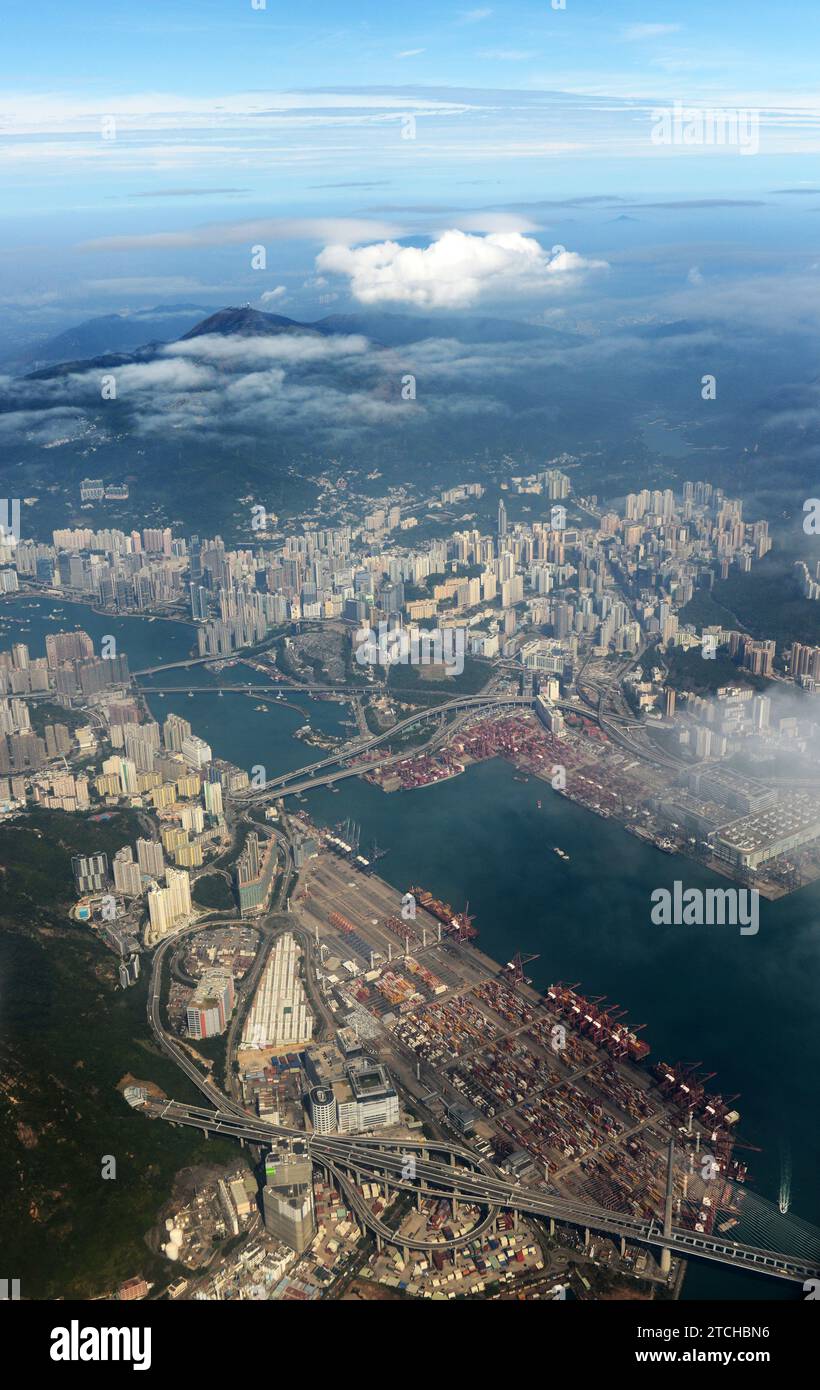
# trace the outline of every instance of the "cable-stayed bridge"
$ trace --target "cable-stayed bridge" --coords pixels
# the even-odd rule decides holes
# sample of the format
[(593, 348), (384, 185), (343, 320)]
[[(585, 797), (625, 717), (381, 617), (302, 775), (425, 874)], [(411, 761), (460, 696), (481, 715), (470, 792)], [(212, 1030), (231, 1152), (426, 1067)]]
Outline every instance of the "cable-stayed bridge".
[[(499, 1209), (569, 1224), (621, 1240), (641, 1243), (679, 1257), (695, 1257), (800, 1283), (820, 1277), (820, 1231), (806, 1222), (780, 1214), (776, 1205), (742, 1189), (725, 1209), (742, 1212), (730, 1236), (715, 1229), (710, 1233), (672, 1224), (670, 1194), (664, 1221), (631, 1215), (509, 1181), (497, 1175), (489, 1163), (466, 1148), (443, 1141), (398, 1141), (337, 1135), (306, 1135), (303, 1131), (267, 1124), (242, 1111), (240, 1106), (216, 1110), (169, 1101), (149, 1104), (149, 1111), (164, 1120), (256, 1144), (273, 1145), (280, 1137), (304, 1139), (313, 1160), (333, 1175), (359, 1219), (383, 1241), (418, 1250), (444, 1249), (469, 1241), (490, 1227)], [(388, 1189), (398, 1189), (481, 1207), (483, 1216), (469, 1232), (450, 1241), (428, 1241), (396, 1233), (371, 1211), (358, 1189), (359, 1183), (375, 1181)], [(757, 1243), (748, 1243), (746, 1236), (754, 1236)]]

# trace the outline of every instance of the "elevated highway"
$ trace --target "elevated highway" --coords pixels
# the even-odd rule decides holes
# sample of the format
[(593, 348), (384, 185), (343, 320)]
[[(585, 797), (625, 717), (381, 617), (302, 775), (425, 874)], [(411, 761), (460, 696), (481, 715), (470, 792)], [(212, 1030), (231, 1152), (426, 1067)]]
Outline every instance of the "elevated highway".
[[(390, 741), (403, 732), (421, 723), (438, 720), (449, 714), (485, 708), (533, 707), (533, 696), (485, 694), (459, 697), (430, 709), (417, 711), (381, 734), (355, 739), (330, 755), (298, 769), (268, 780), (264, 787), (236, 793), (232, 799), (238, 804), (246, 805), (308, 789), (345, 776), (357, 776), (368, 769), (379, 765), (379, 760), (342, 768), (332, 776), (318, 777), (324, 769), (335, 767)], [(394, 755), (394, 760), (408, 756), (407, 751)]]
[[(781, 1252), (742, 1244), (723, 1237), (675, 1227), (666, 1235), (658, 1220), (634, 1217), (514, 1183), (494, 1175), (493, 1170), (469, 1150), (441, 1141), (421, 1142), (408, 1140), (401, 1143), (336, 1135), (306, 1137), (312, 1159), (335, 1174), (363, 1222), (383, 1240), (415, 1250), (442, 1249), (474, 1239), (479, 1232), (488, 1229), (498, 1208), (566, 1223), (622, 1240), (643, 1243), (682, 1257), (693, 1256), (799, 1283), (820, 1275), (820, 1242), (816, 1262)], [(393, 1188), (478, 1205), (485, 1213), (477, 1227), (450, 1242), (434, 1242), (398, 1235), (372, 1213), (355, 1188), (360, 1181), (375, 1181)], [(246, 1115), (204, 1110), (170, 1101), (152, 1105), (152, 1112), (164, 1120), (258, 1144), (272, 1144), (279, 1136), (306, 1138), (303, 1131), (269, 1125)], [(414, 1158), (413, 1176), (408, 1176), (408, 1157)], [(444, 1154), (450, 1161), (444, 1162), (429, 1155)]]

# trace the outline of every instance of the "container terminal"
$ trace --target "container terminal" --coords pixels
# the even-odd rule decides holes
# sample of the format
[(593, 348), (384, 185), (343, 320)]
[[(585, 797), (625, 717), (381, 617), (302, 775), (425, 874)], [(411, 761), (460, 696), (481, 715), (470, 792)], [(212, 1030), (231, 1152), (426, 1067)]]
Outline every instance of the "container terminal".
[[(316, 940), (321, 967), (316, 974), (324, 1005), (340, 1025), (353, 1026), (374, 1058), (389, 1068), (414, 1114), (441, 1133), (455, 1134), (510, 1175), (548, 1192), (636, 1216), (663, 1219), (669, 1145), (674, 1140), (673, 1186), (676, 1224), (707, 1233), (732, 1229), (742, 1212), (744, 1167), (734, 1158), (739, 1114), (730, 1101), (709, 1092), (696, 1068), (648, 1062), (652, 1046), (641, 1024), (631, 1024), (622, 1007), (580, 994), (578, 985), (553, 984), (541, 995), (527, 981), (520, 958), (502, 967), (477, 946), (478, 929), (468, 907), (459, 912), (417, 885), (410, 885), (413, 915), (407, 915), (407, 897), (380, 878), (346, 840), (318, 831), (304, 819), (320, 849), (305, 864), (291, 903), (292, 917)], [(646, 1256), (647, 1277), (659, 1277), (651, 1255)]]

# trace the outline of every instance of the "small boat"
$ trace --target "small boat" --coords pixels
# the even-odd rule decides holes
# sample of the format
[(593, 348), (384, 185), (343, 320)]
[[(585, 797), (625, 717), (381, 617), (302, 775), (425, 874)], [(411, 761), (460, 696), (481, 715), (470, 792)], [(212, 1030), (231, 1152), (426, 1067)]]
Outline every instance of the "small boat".
[(555, 853), (561, 858), (565, 861), (569, 861), (570, 857), (562, 848), (558, 847), (553, 847)]
[(187, 693), (187, 697), (190, 698), (194, 698), (194, 696), (193, 691), (189, 690)]
[(536, 804), (537, 805), (537, 809), (540, 810), (542, 809), (542, 801), (539, 799)]

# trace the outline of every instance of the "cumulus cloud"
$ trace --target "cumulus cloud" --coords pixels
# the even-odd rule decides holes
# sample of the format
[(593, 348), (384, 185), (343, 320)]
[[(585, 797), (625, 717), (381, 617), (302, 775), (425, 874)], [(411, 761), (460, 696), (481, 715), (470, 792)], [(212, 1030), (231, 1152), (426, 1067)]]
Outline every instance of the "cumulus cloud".
[(286, 286), (280, 285), (273, 289), (265, 292), (260, 296), (260, 302), (267, 304), (270, 303), (281, 302), (287, 294)]
[(561, 247), (547, 253), (536, 241), (517, 232), (491, 233), (482, 237), (450, 228), (424, 249), (386, 241), (355, 248), (341, 244), (326, 246), (316, 259), (317, 270), (349, 276), (351, 292), (359, 302), (370, 305), (397, 302), (424, 308), (466, 309), (488, 295), (528, 295), (573, 284), (587, 271), (606, 267), (607, 262), (588, 260)]

